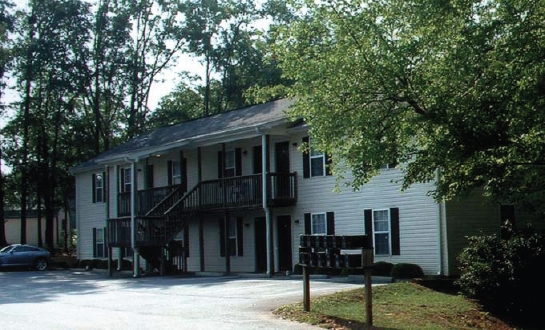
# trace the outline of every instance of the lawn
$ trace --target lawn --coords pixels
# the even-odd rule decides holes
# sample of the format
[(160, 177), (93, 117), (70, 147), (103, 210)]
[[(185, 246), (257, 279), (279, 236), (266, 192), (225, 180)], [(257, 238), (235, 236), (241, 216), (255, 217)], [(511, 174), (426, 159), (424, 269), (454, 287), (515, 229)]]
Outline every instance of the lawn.
[[(436, 291), (416, 283), (405, 282), (373, 287), (373, 329), (398, 330), (488, 329), (501, 330), (514, 330), (515, 328), (501, 320), (481, 310), (478, 304), (465, 298), (459, 294)], [(348, 330), (367, 329), (366, 322), (364, 299), (364, 292), (363, 288), (311, 299), (310, 312), (305, 312), (302, 303), (283, 306), (275, 310), (275, 314), (283, 318), (295, 321), (317, 325), (326, 329)]]

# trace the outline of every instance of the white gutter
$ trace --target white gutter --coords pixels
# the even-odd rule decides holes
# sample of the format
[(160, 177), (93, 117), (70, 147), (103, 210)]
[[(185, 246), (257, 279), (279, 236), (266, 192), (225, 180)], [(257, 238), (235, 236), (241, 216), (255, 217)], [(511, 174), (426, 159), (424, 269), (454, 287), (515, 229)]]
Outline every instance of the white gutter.
[(136, 208), (135, 204), (136, 198), (136, 165), (137, 159), (130, 159), (126, 156), (124, 161), (131, 164), (131, 188), (130, 201), (131, 207), (130, 211), (131, 235), (131, 247), (133, 250), (133, 277), (140, 277), (139, 256), (139, 252), (136, 246), (136, 218), (135, 220)]
[[(267, 152), (268, 148), (267, 141), (267, 135), (264, 133), (261, 134), (262, 142), (262, 206), (265, 212), (266, 228), (266, 237), (267, 271), (266, 273), (269, 278), (274, 274), (274, 248), (272, 238), (272, 226), (271, 213), (268, 207), (267, 202), (268, 179), (267, 181)], [(259, 129), (256, 128), (256, 131), (259, 132)]]

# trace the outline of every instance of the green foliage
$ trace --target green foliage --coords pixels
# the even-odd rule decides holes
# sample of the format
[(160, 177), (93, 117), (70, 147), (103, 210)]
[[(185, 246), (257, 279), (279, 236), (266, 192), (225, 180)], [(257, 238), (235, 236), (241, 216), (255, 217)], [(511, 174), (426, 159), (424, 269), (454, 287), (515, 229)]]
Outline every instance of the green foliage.
[(273, 50), (286, 79), (296, 81), (286, 95), (298, 97), (298, 101), (291, 113), (295, 117), (302, 116), (308, 122), (316, 147), (333, 156), (334, 171), (342, 181), (349, 170), (353, 175), (346, 182), (356, 189), (377, 173), (382, 165), (396, 161), (404, 171), (404, 189), (415, 183), (435, 180), (438, 168), (442, 172), (434, 194), (437, 199), (450, 198), (482, 186), (487, 193), (505, 202), (527, 202), (535, 207), (544, 195), (545, 136), (541, 133), (545, 122), (545, 112), (541, 111), (545, 105), (545, 63), (542, 55), (545, 49), (545, 36), (542, 32), (542, 23), (545, 18), (545, 1), (476, 1), (426, 1), (412, 0), (320, 1), (292, 0), (291, 6), (299, 10), (299, 19), (276, 30), (276, 44)]
[(532, 319), (532, 315), (539, 311), (545, 292), (545, 285), (542, 278), (543, 274), (541, 270), (545, 260), (545, 238), (536, 230), (530, 226), (519, 230), (514, 230), (507, 223), (503, 231), (508, 234), (508, 239), (502, 239), (495, 235), (469, 237), (469, 244), (459, 256), (459, 260), (461, 275), (457, 283), (465, 294), (476, 299), (487, 308), (493, 311), (510, 314), (513, 318), (522, 319)]
[(391, 270), (390, 276), (395, 279), (406, 279), (419, 278), (424, 276), (424, 272), (420, 266), (416, 264), (406, 263), (398, 263), (393, 266)]
[(378, 261), (380, 262), (375, 262), (373, 265), (372, 274), (376, 276), (390, 276), (393, 268), (394, 264), (388, 262), (382, 261)]

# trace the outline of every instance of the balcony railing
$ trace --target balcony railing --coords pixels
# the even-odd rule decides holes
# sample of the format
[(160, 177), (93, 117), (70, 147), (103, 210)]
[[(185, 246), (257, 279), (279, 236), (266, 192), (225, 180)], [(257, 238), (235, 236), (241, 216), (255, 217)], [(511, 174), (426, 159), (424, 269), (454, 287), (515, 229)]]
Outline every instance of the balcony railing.
[[(155, 246), (165, 244), (182, 228), (185, 219), (196, 212), (201, 211), (214, 211), (238, 208), (258, 208), (262, 206), (262, 174), (225, 178), (214, 180), (203, 181), (182, 196), (180, 186), (173, 186), (142, 190), (138, 192), (138, 202), (145, 201), (144, 205), (139, 205), (135, 220), (136, 233), (135, 237), (137, 246)], [(287, 206), (296, 204), (296, 173), (269, 173), (267, 177), (269, 185), (267, 191), (267, 206)], [(131, 246), (130, 194), (124, 193), (119, 195), (118, 200), (124, 205), (121, 209), (128, 213), (122, 213), (115, 219), (110, 219), (108, 223), (108, 238), (110, 246)], [(155, 205), (150, 205), (151, 201), (157, 201)], [(160, 200), (159, 196), (163, 196)]]
[[(172, 185), (169, 186), (139, 190), (137, 193), (137, 206), (136, 215), (144, 215), (163, 200), (170, 194), (180, 189), (181, 185)], [(122, 192), (118, 194), (118, 217), (131, 216), (131, 192)], [(181, 198), (180, 194), (177, 198)]]

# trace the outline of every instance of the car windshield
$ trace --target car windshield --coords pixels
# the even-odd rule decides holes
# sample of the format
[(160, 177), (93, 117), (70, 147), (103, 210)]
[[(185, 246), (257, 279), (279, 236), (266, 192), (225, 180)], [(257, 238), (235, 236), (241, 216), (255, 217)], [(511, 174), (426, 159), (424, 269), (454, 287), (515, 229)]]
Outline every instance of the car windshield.
[(0, 250), (0, 252), (9, 252), (12, 248), (13, 250), (13, 246), (7, 246), (3, 248)]

